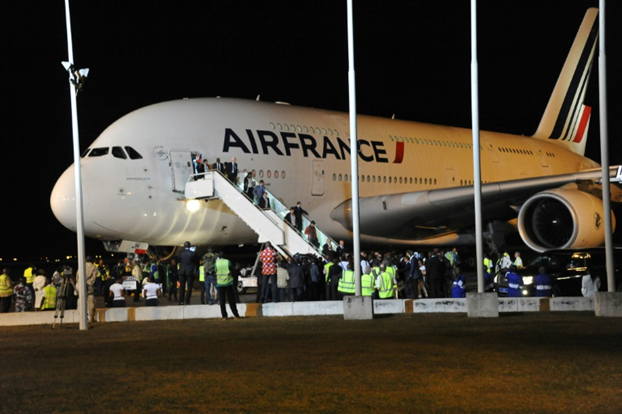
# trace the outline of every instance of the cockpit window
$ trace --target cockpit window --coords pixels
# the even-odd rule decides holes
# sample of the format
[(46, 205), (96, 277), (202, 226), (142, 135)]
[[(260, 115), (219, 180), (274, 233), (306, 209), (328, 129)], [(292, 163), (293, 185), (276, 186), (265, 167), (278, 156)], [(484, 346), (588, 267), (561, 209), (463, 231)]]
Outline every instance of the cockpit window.
[(98, 157), (107, 155), (109, 152), (109, 148), (107, 147), (102, 147), (98, 148), (93, 148), (89, 154), (87, 155), (90, 157)]
[(112, 148), (112, 154), (115, 158), (126, 159), (127, 159), (127, 156), (125, 152), (121, 147), (116, 146)]
[(132, 147), (126, 146), (125, 149), (127, 152), (131, 160), (132, 159), (142, 159), (143, 157), (135, 150)]
[(87, 157), (87, 155), (90, 151), (92, 149), (88, 148), (84, 151), (83, 152), (81, 156), (83, 158)]

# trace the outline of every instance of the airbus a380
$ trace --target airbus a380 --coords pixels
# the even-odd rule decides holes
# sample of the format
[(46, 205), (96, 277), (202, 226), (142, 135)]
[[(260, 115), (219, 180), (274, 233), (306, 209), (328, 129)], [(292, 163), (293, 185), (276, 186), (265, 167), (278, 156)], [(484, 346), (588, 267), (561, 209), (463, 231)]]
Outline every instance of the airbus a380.
[[(148, 243), (152, 246), (178, 246), (189, 240), (198, 245), (229, 245), (257, 242), (257, 235), (222, 202), (214, 199), (191, 212), (182, 193), (194, 155), (201, 154), (213, 164), (217, 157), (226, 162), (235, 156), (241, 169), (255, 170), (271, 192), (291, 206), (300, 201), (318, 225), (334, 238), (351, 238), (350, 200), (351, 196), (349, 114), (276, 103), (220, 98), (206, 98), (164, 102), (136, 110), (110, 125), (92, 144), (81, 159), (84, 205), (85, 235), (102, 240), (128, 240)], [(591, 110), (583, 103), (597, 42), (597, 9), (588, 9), (535, 135), (528, 137), (481, 131), (481, 161), (483, 217), (489, 228), (500, 228), (499, 223), (515, 223), (525, 243), (535, 250), (599, 245), (604, 242), (603, 209), (598, 182), (600, 165), (583, 156)], [(361, 242), (415, 245), (453, 245), (474, 243), (472, 130), (358, 115), (358, 143), (360, 210)], [(74, 169), (71, 165), (58, 180), (51, 195), (51, 205), (56, 218), (67, 228), (76, 231)], [(612, 201), (620, 201), (620, 192), (612, 185)]]

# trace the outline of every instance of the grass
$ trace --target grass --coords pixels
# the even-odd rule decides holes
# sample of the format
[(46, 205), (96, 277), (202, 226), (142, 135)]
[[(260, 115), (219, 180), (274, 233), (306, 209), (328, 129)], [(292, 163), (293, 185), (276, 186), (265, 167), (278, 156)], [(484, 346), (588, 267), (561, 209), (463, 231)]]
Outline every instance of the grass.
[(22, 413), (85, 413), (131, 412), (169, 413), (208, 412), (237, 413), (380, 413), (384, 412), (441, 413), (616, 413), (622, 412), (622, 324), (616, 318), (596, 318), (590, 313), (550, 313), (511, 314), (491, 319), (467, 318), (464, 314), (402, 315), (379, 317), (371, 321), (344, 321), (342, 317), (280, 318), (258, 318), (237, 320), (197, 320), (98, 324), (88, 331), (80, 331), (75, 324), (52, 330), (50, 326), (4, 328), (0, 348), (4, 368), (0, 386), (2, 412)]

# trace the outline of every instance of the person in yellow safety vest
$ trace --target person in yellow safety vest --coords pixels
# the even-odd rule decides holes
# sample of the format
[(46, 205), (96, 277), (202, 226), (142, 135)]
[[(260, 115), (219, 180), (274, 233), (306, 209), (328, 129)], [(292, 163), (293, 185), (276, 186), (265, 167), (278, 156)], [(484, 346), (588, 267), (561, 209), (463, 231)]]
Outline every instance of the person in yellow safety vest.
[(199, 272), (200, 295), (201, 304), (205, 304), (206, 287), (205, 282), (205, 268), (204, 263), (202, 260), (200, 261)]
[(355, 275), (352, 269), (352, 264), (348, 262), (347, 269), (343, 273), (338, 285), (338, 292), (343, 296), (350, 296), (355, 295), (356, 291), (355, 290)]
[(374, 290), (374, 279), (371, 273), (371, 269), (368, 265), (364, 270), (364, 274), (361, 277), (361, 292), (362, 296), (372, 297)]
[(493, 262), (489, 257), (485, 257), (483, 261), (484, 266), (486, 267), (486, 271), (492, 275), (494, 263)]
[(386, 266), (384, 263), (380, 265), (380, 274), (376, 281), (376, 287), (380, 299), (389, 299), (394, 297), (394, 290), (396, 286), (396, 281), (394, 277), (390, 273), (386, 271)]
[[(29, 263), (29, 267), (25, 269), (24, 273), (23, 275), (26, 281), (26, 286), (31, 292), (32, 298), (34, 299), (35, 297), (35, 292), (33, 284), (34, 280), (36, 276), (36, 271), (33, 265)], [(34, 301), (32, 302), (34, 305)], [(26, 310), (30, 310), (32, 309), (28, 309)]]
[(231, 262), (224, 257), (224, 252), (218, 252), (218, 258), (215, 263), (217, 280), (216, 284), (221, 312), (223, 320), (227, 319), (227, 313), (225, 305), (227, 300), (234, 315), (235, 319), (238, 319), (239, 317), (234, 294), (233, 278), (231, 274)]
[(9, 274), (9, 270), (5, 268), (0, 276), (0, 300), (2, 304), (2, 313), (8, 313), (10, 308), (13, 291), (12, 284)]
[(330, 269), (333, 265), (333, 262), (327, 254), (326, 257), (327, 262), (324, 266), (324, 271), (323, 269), (325, 284), (325, 300), (332, 300), (331, 282), (330, 273)]
[[(389, 261), (385, 259), (383, 262), (384, 263), (386, 268), (386, 272), (391, 276), (392, 280), (396, 280), (396, 272), (395, 268), (391, 265)], [(395, 290), (394, 294), (396, 299), (398, 298), (398, 293), (399, 289), (398, 288), (397, 283), (395, 283)]]
[(55, 309), (56, 307), (57, 290), (53, 284), (52, 284), (50, 279), (47, 279), (47, 284), (43, 290), (44, 296), (44, 300), (40, 310)]

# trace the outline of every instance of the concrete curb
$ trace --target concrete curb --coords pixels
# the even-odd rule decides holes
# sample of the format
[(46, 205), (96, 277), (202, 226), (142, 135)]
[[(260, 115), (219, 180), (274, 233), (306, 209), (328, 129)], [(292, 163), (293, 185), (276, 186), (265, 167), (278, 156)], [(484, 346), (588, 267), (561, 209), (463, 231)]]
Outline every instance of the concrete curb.
[[(201, 319), (221, 318), (220, 307), (216, 305), (191, 305), (189, 306), (167, 306), (151, 307), (101, 308), (97, 309), (96, 321), (101, 322), (116, 322), (166, 320)], [(310, 302), (298, 302), (268, 303), (264, 304), (248, 303), (237, 304), (239, 314), (246, 318), (261, 317), (344, 315), (344, 301), (332, 301)], [(374, 315), (388, 314), (435, 313), (467, 313), (467, 300), (463, 298), (456, 299), (446, 298), (444, 299), (399, 299), (377, 300), (373, 301)], [(511, 298), (503, 297), (498, 299), (500, 313), (517, 312), (535, 312), (550, 311), (554, 312), (573, 311), (594, 311), (594, 299), (581, 297), (535, 298)], [(15, 313), (0, 314), (0, 326), (19, 326), (53, 324), (55, 312), (51, 311)], [(66, 310), (62, 322), (59, 317), (55, 323), (79, 323), (79, 316), (77, 310)], [(227, 305), (227, 313), (232, 317), (229, 305)]]

